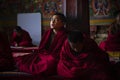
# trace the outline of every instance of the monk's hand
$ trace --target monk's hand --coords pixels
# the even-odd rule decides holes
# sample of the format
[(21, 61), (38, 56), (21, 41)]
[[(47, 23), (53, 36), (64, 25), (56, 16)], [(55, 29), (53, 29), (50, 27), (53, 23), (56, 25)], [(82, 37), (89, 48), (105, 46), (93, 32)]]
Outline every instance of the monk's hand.
[(32, 53), (13, 53), (13, 57), (17, 57), (27, 55)]

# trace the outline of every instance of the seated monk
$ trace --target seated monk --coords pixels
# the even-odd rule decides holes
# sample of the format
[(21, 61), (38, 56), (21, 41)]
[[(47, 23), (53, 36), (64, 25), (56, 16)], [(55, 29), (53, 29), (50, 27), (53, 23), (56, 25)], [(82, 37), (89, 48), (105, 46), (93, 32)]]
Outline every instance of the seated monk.
[(50, 23), (50, 29), (46, 31), (43, 35), (42, 39), (39, 46), (39, 52), (37, 53), (30, 54), (22, 56), (19, 56), (15, 58), (16, 62), (16, 63), (18, 66), (20, 71), (22, 71), (30, 73), (34, 75), (44, 74), (46, 75), (50, 75), (56, 73), (57, 61), (58, 63), (59, 58), (59, 54), (62, 46), (64, 42), (67, 37), (65, 28), (64, 27), (66, 20), (65, 16), (63, 14), (59, 13), (55, 13), (52, 17)]
[(114, 68), (115, 68), (116, 73), (119, 79), (117, 80), (120, 80), (120, 76), (119, 78), (120, 72), (120, 67), (119, 69), (120, 63), (120, 11), (118, 11), (117, 14), (115, 22), (113, 22), (110, 26), (108, 30), (108, 36), (106, 40), (105, 41), (101, 41), (101, 43), (99, 45), (100, 48), (108, 53), (110, 58), (110, 62), (112, 63)]
[(101, 41), (101, 43), (99, 45), (100, 48), (105, 51), (120, 51), (120, 25), (115, 23), (115, 22), (111, 24), (108, 30), (108, 36), (106, 40), (105, 41)]
[(108, 29), (108, 35), (106, 40), (105, 41), (101, 41), (101, 43), (99, 45), (100, 48), (106, 51), (120, 51), (120, 10), (118, 11), (116, 11), (116, 16), (115, 20), (110, 26)]
[(13, 32), (12, 37), (11, 47), (12, 46), (14, 46), (19, 47), (17, 46), (28, 47), (33, 46), (32, 41), (32, 40), (29, 33), (25, 30), (23, 30), (20, 26), (16, 26), (16, 27)]
[(59, 76), (63, 77), (63, 79), (67, 78), (67, 80), (114, 80), (116, 79), (112, 79), (111, 73), (113, 73), (109, 70), (111, 69), (111, 64), (110, 66), (109, 59), (107, 53), (106, 53), (100, 49), (97, 45), (92, 39), (84, 37), (82, 33), (80, 31), (76, 31), (77, 30), (73, 31), (70, 31), (68, 35), (68, 39), (65, 42), (62, 48), (60, 55), (60, 59), (58, 64), (57, 71)]
[(108, 30), (108, 35), (106, 39), (106, 40), (100, 42), (99, 46), (100, 48), (108, 53), (110, 58), (110, 62), (115, 63), (119, 61), (120, 61), (119, 56), (120, 58), (120, 24), (118, 24), (115, 22), (113, 22), (110, 26)]
[(12, 56), (12, 52), (11, 51), (9, 42), (7, 38), (7, 35), (6, 35), (1, 32), (0, 33), (0, 38), (1, 36), (0, 43), (0, 71), (7, 71), (14, 70), (15, 69), (14, 64), (15, 64)]

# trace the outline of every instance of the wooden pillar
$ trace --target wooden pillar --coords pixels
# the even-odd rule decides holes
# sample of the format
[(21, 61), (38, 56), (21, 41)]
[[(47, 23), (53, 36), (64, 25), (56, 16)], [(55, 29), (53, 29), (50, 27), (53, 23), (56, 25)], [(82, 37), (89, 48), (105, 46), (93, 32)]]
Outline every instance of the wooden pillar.
[(78, 29), (79, 30), (82, 32), (87, 34), (90, 35), (90, 31), (89, 20), (89, 0), (66, 0), (66, 15), (68, 19), (68, 25), (67, 26), (68, 30)]

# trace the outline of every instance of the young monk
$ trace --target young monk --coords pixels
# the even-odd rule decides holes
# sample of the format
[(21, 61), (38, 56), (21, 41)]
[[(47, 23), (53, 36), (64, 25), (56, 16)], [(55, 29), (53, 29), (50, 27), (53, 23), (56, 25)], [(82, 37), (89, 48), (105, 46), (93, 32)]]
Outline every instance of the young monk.
[(30, 54), (25, 56), (19, 57), (16, 58), (17, 61), (15, 62), (17, 63), (20, 70), (21, 71), (27, 72), (32, 74), (34, 75), (39, 74), (43, 74), (41, 75), (45, 74), (48, 75), (53, 74), (57, 71), (56, 70), (57, 63), (59, 59), (59, 54), (62, 46), (66, 38), (67, 37), (65, 28), (64, 27), (66, 20), (65, 16), (63, 14), (59, 13), (55, 13), (52, 17), (50, 23), (50, 29), (45, 32), (40, 43), (39, 48), (39, 53)]
[(105, 41), (101, 41), (101, 43), (99, 45), (100, 48), (106, 51), (120, 51), (120, 25), (114, 22), (114, 23), (111, 24), (108, 30), (108, 36), (106, 40)]
[(29, 46), (33, 46), (32, 41), (32, 40), (29, 33), (25, 30), (23, 30), (20, 26), (16, 26), (16, 27), (13, 32), (12, 37), (12, 41), (11, 46), (17, 46), (15, 47), (20, 46), (24, 47), (28, 46), (31, 47)]
[(101, 43), (99, 45), (100, 48), (106, 51), (120, 51), (120, 10), (116, 12), (116, 16), (115, 20), (110, 26), (108, 30), (108, 36), (106, 40), (105, 41), (101, 41)]
[(14, 70), (15, 69), (14, 65), (15, 65), (12, 55), (9, 42), (7, 38), (7, 35), (6, 35), (1, 32), (0, 33), (0, 39), (1, 37), (0, 42), (0, 71), (7, 71)]
[(65, 42), (62, 48), (60, 55), (60, 60), (58, 64), (57, 70), (59, 75), (63, 77), (63, 79), (68, 78), (65, 80), (112, 80), (110, 73), (110, 69), (109, 71), (110, 66), (108, 56), (105, 52), (100, 49), (99, 48), (93, 40), (89, 38), (84, 37), (82, 33), (80, 31), (76, 31), (76, 30), (74, 31), (70, 31), (68, 35), (68, 39)]

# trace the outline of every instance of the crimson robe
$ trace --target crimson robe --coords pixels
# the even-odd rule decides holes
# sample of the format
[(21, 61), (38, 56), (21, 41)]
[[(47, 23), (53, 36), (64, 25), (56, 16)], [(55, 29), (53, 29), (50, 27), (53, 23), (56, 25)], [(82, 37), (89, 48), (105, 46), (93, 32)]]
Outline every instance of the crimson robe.
[(120, 51), (120, 32), (113, 35), (111, 34), (108, 34), (108, 36), (106, 40), (101, 42), (99, 45), (100, 48), (106, 51)]
[[(108, 36), (106, 40), (101, 42), (99, 45), (99, 47), (105, 51), (112, 52), (113, 52), (113, 56), (114, 54), (114, 52), (120, 52), (120, 32), (113, 35), (111, 34), (108, 34)], [(118, 61), (116, 62), (115, 63), (116, 59), (115, 58), (117, 57), (113, 57), (109, 56), (113, 59), (115, 60), (113, 61), (112, 59), (111, 63), (113, 64), (113, 69), (115, 69), (115, 74), (118, 79), (119, 80), (120, 79), (119, 74), (120, 76), (120, 67), (119, 69), (120, 65), (120, 61), (116, 60)], [(119, 57), (119, 56), (118, 55), (118, 57)], [(119, 60), (120, 60), (120, 59), (119, 58)]]
[(0, 33), (0, 38), (1, 36), (0, 43), (0, 71), (7, 71), (15, 69), (14, 64), (15, 64), (12, 56), (12, 52), (11, 51), (9, 42), (7, 38), (7, 35)]
[(111, 68), (110, 66), (109, 59), (107, 53), (106, 53), (100, 49), (94, 41), (88, 38), (84, 39), (84, 47), (82, 51), (76, 55), (73, 55), (73, 52), (70, 47), (68, 40), (65, 41), (65, 43), (62, 48), (60, 55), (60, 60), (58, 64), (57, 70), (58, 74), (59, 75), (65, 78), (67, 78), (71, 80), (73, 79), (74, 80), (112, 80), (111, 76), (110, 78), (111, 73), (109, 69)]
[(27, 31), (23, 30), (22, 29), (22, 33), (21, 36), (17, 36), (16, 32), (13, 32), (12, 38), (12, 42), (11, 45), (14, 46), (15, 46), (16, 42), (18, 43), (18, 46), (26, 46), (24, 47), (29, 46), (33, 46), (32, 41), (32, 40), (29, 33)]
[(57, 63), (59, 59), (59, 53), (64, 42), (67, 36), (66, 35), (66, 31), (64, 29), (57, 32), (57, 33), (53, 39), (53, 40), (50, 46), (48, 47), (50, 48), (47, 48), (50, 41), (50, 37), (53, 31), (52, 29), (49, 30), (44, 33), (44, 34), (39, 47), (39, 53), (35, 53), (27, 55), (20, 57), (18, 57), (15, 59), (20, 71), (22, 71), (30, 73), (34, 75), (40, 74), (44, 74), (48, 75), (53, 74), (57, 71), (56, 70)]

